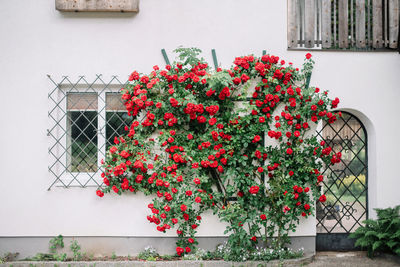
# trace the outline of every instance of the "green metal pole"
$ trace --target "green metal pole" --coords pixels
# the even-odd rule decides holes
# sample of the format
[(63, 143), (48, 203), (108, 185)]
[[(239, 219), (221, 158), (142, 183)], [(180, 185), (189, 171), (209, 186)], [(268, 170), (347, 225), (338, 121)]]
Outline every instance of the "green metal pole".
[(216, 71), (218, 67), (218, 63), (215, 49), (212, 49), (212, 56), (214, 64), (215, 69)]
[(161, 49), (161, 52), (167, 65), (170, 65), (170, 61), (169, 60), (166, 52), (165, 49)]

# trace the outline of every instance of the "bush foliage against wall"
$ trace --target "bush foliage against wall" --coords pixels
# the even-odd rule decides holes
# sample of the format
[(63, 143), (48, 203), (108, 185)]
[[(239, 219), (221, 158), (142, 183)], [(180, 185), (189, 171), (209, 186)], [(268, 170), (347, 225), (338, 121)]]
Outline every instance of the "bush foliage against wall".
[(147, 76), (134, 71), (130, 77), (130, 83), (122, 91), (122, 96), (129, 115), (136, 119), (126, 130), (127, 135), (115, 137), (114, 144), (109, 150), (103, 166), (104, 187), (96, 192), (101, 197), (106, 193), (143, 192), (155, 197), (149, 206), (150, 214), (147, 218), (161, 232), (171, 231), (174, 227), (179, 238), (176, 249), (178, 255), (190, 253), (197, 243), (195, 235), (204, 211), (211, 210), (223, 221), (228, 223), (226, 230), (229, 237), (230, 254), (239, 256), (255, 249), (256, 244), (262, 241), (266, 247), (283, 248), (288, 241), (288, 233), (295, 230), (300, 218), (310, 216), (314, 212), (313, 201), (326, 201), (326, 196), (320, 194), (319, 185), (324, 178), (319, 171), (323, 164), (334, 164), (340, 161), (341, 153), (334, 153), (323, 141), (319, 142), (313, 133), (317, 123), (322, 120), (333, 123), (340, 114), (328, 110), (337, 107), (339, 99), (328, 99), (327, 92), (307, 85), (314, 63), (310, 54), (306, 55), (302, 71), (273, 55), (236, 57), (232, 69), (219, 69), (215, 72), (211, 71), (208, 64), (199, 57), (200, 49), (176, 49), (178, 61), (162, 70), (157, 66)]

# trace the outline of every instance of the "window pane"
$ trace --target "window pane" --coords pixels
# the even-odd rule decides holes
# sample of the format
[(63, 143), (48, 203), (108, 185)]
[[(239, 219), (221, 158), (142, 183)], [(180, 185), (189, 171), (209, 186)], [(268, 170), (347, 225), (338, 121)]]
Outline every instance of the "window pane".
[(128, 116), (126, 109), (122, 102), (120, 93), (107, 93), (106, 96), (106, 150), (110, 146), (114, 144), (114, 136), (121, 136), (126, 134), (126, 131), (124, 129), (125, 126), (130, 126), (133, 120), (132, 116)]
[(79, 110), (83, 110), (87, 111), (91, 110), (92, 111), (97, 111), (98, 107), (98, 103), (97, 94), (95, 93), (68, 93), (67, 96), (67, 110), (70, 111), (75, 110), (75, 111)]
[(67, 109), (67, 169), (71, 172), (96, 172), (98, 168), (98, 155), (97, 135), (98, 125), (97, 100), (97, 94), (93, 93), (73, 93), (68, 94)]

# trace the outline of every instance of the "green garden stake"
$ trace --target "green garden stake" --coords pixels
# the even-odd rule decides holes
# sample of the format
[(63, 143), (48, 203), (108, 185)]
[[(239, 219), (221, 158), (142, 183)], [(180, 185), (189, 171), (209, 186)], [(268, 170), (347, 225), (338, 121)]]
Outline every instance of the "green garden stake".
[(165, 49), (161, 49), (161, 52), (165, 61), (167, 65), (170, 65), (170, 61), (169, 60), (166, 52)]
[(309, 73), (306, 78), (306, 85), (305, 86), (307, 90), (309, 87), (310, 82), (311, 78), (311, 73)]
[(212, 56), (214, 64), (215, 69), (216, 71), (218, 67), (218, 63), (215, 49), (212, 49)]

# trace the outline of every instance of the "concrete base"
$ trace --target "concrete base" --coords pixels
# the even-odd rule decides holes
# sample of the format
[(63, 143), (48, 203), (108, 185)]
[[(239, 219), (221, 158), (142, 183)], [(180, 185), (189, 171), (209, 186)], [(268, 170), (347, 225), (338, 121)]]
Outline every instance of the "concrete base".
[[(89, 255), (96, 257), (109, 256), (114, 253), (119, 256), (134, 256), (143, 251), (145, 247), (150, 246), (154, 247), (160, 255), (167, 254), (171, 255), (176, 253), (175, 248), (176, 238), (168, 237), (64, 237), (64, 249), (59, 251), (71, 255), (69, 247), (72, 240), (76, 240), (81, 247), (81, 251)], [(36, 255), (38, 253), (48, 253), (49, 249), (49, 242), (52, 237), (0, 237), (0, 255), (7, 253), (19, 253), (18, 259), (22, 259)], [(305, 253), (315, 255), (315, 236), (305, 236), (303, 237), (291, 237), (291, 248), (296, 249), (304, 248)], [(199, 247), (207, 250), (214, 251), (216, 246), (224, 242), (228, 238), (224, 237), (198, 237)]]
[(297, 267), (310, 264), (314, 260), (314, 255), (307, 255), (302, 258), (286, 260), (278, 261), (280, 260), (273, 260), (268, 262), (258, 261), (237, 262), (213, 261), (189, 261), (185, 260), (175, 261), (109, 261), (75, 262), (8, 262), (4, 264), (0, 264), (0, 267), (7, 267), (11, 266), (16, 267), (29, 267), (33, 266), (42, 267), (83, 267), (91, 266), (102, 267), (185, 267), (189, 266), (210, 267)]

